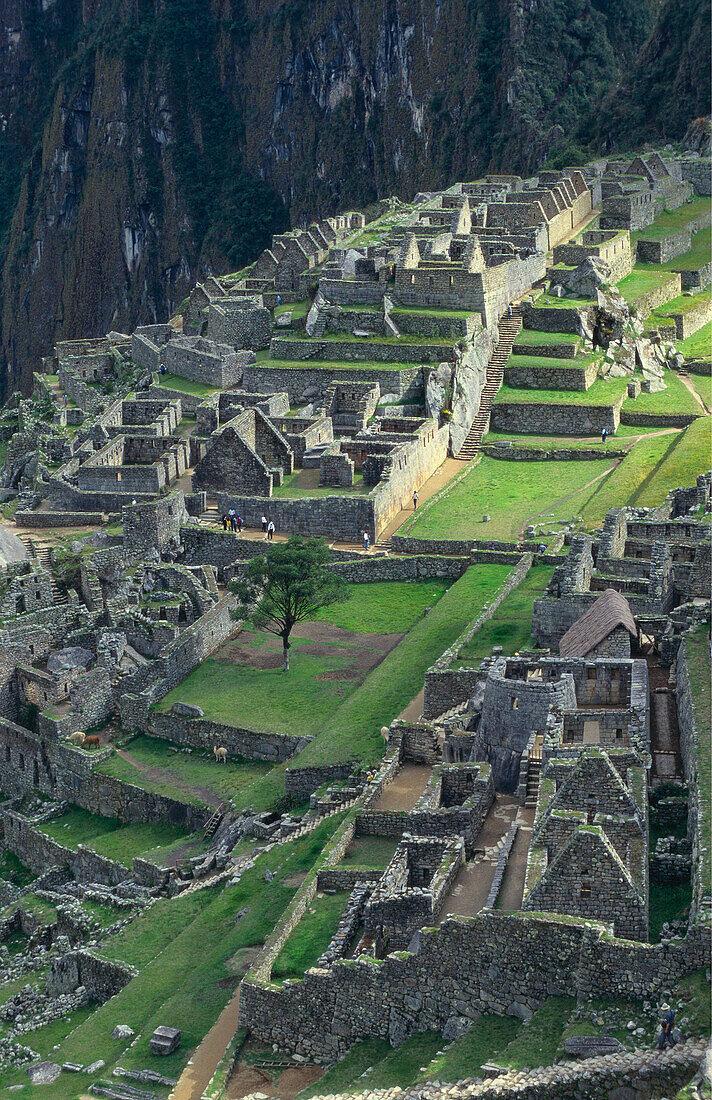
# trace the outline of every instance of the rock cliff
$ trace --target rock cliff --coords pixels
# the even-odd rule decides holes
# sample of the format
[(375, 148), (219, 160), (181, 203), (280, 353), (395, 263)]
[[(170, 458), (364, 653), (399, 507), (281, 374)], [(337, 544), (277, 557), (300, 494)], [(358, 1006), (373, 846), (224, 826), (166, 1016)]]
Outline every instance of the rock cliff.
[(253, 260), (275, 230), (393, 193), (405, 196), (492, 168), (531, 172), (547, 158), (570, 164), (576, 146), (590, 148), (596, 104), (615, 87), (649, 35), (656, 0), (0, 0), (2, 74), (0, 90), (0, 260), (2, 264), (2, 387), (29, 386), (31, 374), (56, 339), (98, 334), (165, 317), (178, 306), (195, 280), (209, 272), (234, 269)]

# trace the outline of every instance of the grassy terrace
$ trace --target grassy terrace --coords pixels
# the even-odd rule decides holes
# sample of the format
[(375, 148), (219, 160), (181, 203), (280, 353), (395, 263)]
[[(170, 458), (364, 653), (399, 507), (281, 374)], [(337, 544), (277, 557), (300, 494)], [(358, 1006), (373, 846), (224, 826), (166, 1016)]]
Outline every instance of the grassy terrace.
[(394, 317), (401, 314), (413, 316), (436, 317), (459, 319), (465, 319), (473, 315), (477, 311), (471, 310), (452, 310), (444, 308), (410, 307), (400, 305), (392, 311)]
[(699, 293), (688, 296), (681, 295), (660, 306), (655, 310), (648, 319), (648, 324), (653, 317), (662, 320), (671, 318), (675, 315), (684, 315), (704, 303), (708, 303), (710, 299), (709, 289), (705, 289)]
[(190, 380), (178, 375), (170, 373), (161, 374), (159, 373), (154, 373), (153, 378), (154, 385), (160, 386), (198, 397), (207, 397), (220, 391), (220, 387), (212, 387), (206, 384)]
[(688, 359), (712, 358), (712, 322), (708, 322), (693, 334), (685, 339), (677, 343), (677, 349)]
[(274, 308), (273, 315), (275, 319), (285, 313), (292, 313), (292, 321), (298, 320), (306, 317), (312, 304), (309, 300), (293, 303), (282, 303)]
[(534, 600), (542, 595), (553, 571), (550, 566), (539, 565), (532, 568), (519, 586), (508, 595), (491, 618), (460, 651), (458, 661), (459, 667), (471, 667), (478, 664), (484, 657), (491, 655), (493, 646), (502, 646), (506, 655), (532, 646), (531, 627)]
[(567, 344), (576, 345), (581, 342), (581, 337), (575, 334), (569, 333), (553, 333), (535, 330), (522, 329), (514, 340), (514, 350), (519, 345), (545, 346), (555, 344)]
[(538, 369), (560, 369), (575, 368), (584, 369), (590, 364), (597, 361), (601, 358), (601, 352), (582, 354), (573, 359), (569, 359), (522, 354), (518, 354), (515, 349), (507, 361), (506, 367), (512, 367)]
[[(433, 505), (422, 510), (402, 528), (401, 532), (424, 538), (442, 538), (444, 533), (452, 539), (517, 539), (528, 522), (553, 507), (561, 497), (574, 493), (606, 471), (606, 464), (599, 460), (526, 462), (502, 460), (485, 456), (469, 469), (466, 475), (441, 496)], [(482, 523), (483, 514), (490, 514), (489, 522)]]
[(628, 455), (595, 484), (581, 490), (562, 503), (552, 508), (551, 517), (556, 520), (582, 515), (585, 527), (592, 528), (601, 526), (608, 509), (624, 505), (652, 507), (661, 504), (670, 490), (693, 481), (697, 474), (709, 468), (710, 440), (710, 421), (708, 417), (700, 417), (684, 430), (645, 437), (633, 446)]
[(691, 220), (703, 214), (708, 213), (710, 208), (709, 199), (703, 196), (696, 198), (674, 211), (665, 210), (655, 218), (652, 224), (638, 231), (631, 233), (631, 244), (635, 243), (639, 240), (658, 240), (673, 233), (685, 228)]
[[(216, 805), (224, 800), (241, 809), (250, 802), (249, 792), (253, 783), (270, 771), (270, 764), (257, 761), (230, 760), (223, 765), (217, 765), (211, 754), (195, 752), (189, 754), (178, 751), (170, 742), (139, 735), (130, 739), (124, 746), (121, 755), (117, 752), (98, 766), (97, 771), (149, 791), (195, 805)], [(175, 852), (176, 845), (168, 837), (153, 844), (165, 857)], [(186, 837), (186, 843), (192, 843), (193, 839)], [(210, 670), (206, 670), (206, 678), (210, 678)], [(90, 847), (97, 847), (93, 839)]]
[(588, 298), (566, 297), (561, 298), (548, 294), (543, 294), (534, 302), (535, 308), (556, 308), (569, 309), (582, 307), (584, 308), (589, 307), (595, 304), (592, 299)]
[(301, 978), (306, 970), (315, 965), (320, 955), (325, 951), (338, 927), (351, 891), (344, 890), (328, 895), (317, 895), (285, 943), (273, 966), (272, 978), (277, 981), (287, 978)]
[(320, 469), (298, 469), (292, 474), (286, 476), (282, 484), (273, 489), (273, 497), (278, 499), (283, 498), (287, 499), (359, 494), (367, 494), (373, 490), (374, 486), (364, 485), (362, 474), (355, 474), (353, 486), (319, 485)]
[(661, 415), (672, 415), (699, 414), (701, 411), (698, 403), (677, 374), (673, 371), (665, 368), (663, 374), (663, 380), (666, 386), (665, 390), (649, 393), (641, 393), (635, 398), (626, 398), (622, 407), (623, 412), (641, 413)]
[(341, 867), (352, 867), (385, 868), (394, 854), (398, 842), (397, 838), (383, 837), (366, 835), (355, 837), (352, 841), (341, 863)]
[[(693, 234), (690, 250), (658, 266), (658, 270), (675, 271), (697, 270), (709, 261), (712, 247), (712, 229), (707, 228)], [(654, 265), (637, 265), (646, 268)]]
[[(32, 1033), (32, 1046), (42, 1056), (88, 1064), (100, 1056), (107, 1065), (96, 1074), (83, 1079), (81, 1091), (87, 1093), (96, 1078), (111, 1079), (113, 1067), (118, 1064), (129, 1070), (150, 1068), (177, 1078), (196, 1047), (232, 996), (240, 978), (294, 896), (298, 879), (311, 868), (342, 819), (338, 816), (323, 823), (313, 833), (258, 857), (255, 867), (243, 873), (239, 883), (205, 889), (183, 898), (159, 900), (118, 934), (101, 942), (96, 951), (105, 957), (133, 965), (141, 972), (119, 993), (104, 1005), (72, 1013), (70, 1019)], [(148, 1041), (156, 1026), (169, 1020), (183, 1032), (181, 1047), (170, 1056), (151, 1055)], [(38, 1088), (37, 1095), (51, 1094), (53, 1100), (72, 1100), (79, 1094), (76, 1076), (64, 1073), (50, 1090)], [(2, 1087), (24, 1083), (26, 1095), (35, 1094), (28, 1084), (24, 1067), (2, 1074)], [(111, 1039), (111, 1032), (117, 1021), (129, 1024), (141, 1038), (134, 1041)], [(264, 876), (268, 869), (276, 876), (267, 884)], [(243, 909), (245, 915), (236, 923), (235, 914)]]
[[(625, 379), (612, 379), (610, 380), (598, 380), (586, 391), (540, 390), (532, 390), (504, 385), (500, 389), (495, 398), (494, 404), (514, 403), (560, 405), (611, 406), (619, 404), (625, 397), (627, 390), (627, 383)], [(560, 364), (566, 361), (556, 361)]]
[[(364, 344), (373, 341), (379, 343), (393, 345), (439, 345), (451, 347), (453, 343), (452, 338), (405, 333), (398, 337), (382, 335), (377, 333), (364, 337), (355, 336), (349, 333), (333, 332), (326, 332), (317, 337), (309, 337), (306, 333), (296, 332), (288, 335), (287, 339), (293, 340), (297, 339), (307, 342), (319, 343), (324, 342)], [(277, 344), (280, 338), (277, 332), (273, 338)]]
[(631, 305), (635, 305), (639, 299), (650, 292), (662, 287), (669, 286), (669, 292), (671, 296), (675, 293), (677, 282), (675, 275), (656, 266), (644, 265), (637, 265), (632, 272), (618, 283), (618, 289), (625, 300)]
[(167, 822), (125, 824), (93, 814), (75, 805), (59, 816), (42, 823), (39, 827), (40, 831), (67, 847), (75, 850), (81, 844), (88, 846), (99, 854), (129, 866), (133, 858), (139, 856), (149, 857), (150, 851), (186, 839), (186, 831)]
[(175, 700), (199, 704), (208, 718), (254, 730), (268, 730), (283, 734), (314, 735), (324, 728), (379, 662), (391, 655), (401, 638), (422, 621), (427, 609), (437, 605), (447, 589), (447, 582), (434, 580), (421, 582), (387, 582), (353, 586), (349, 601), (323, 609), (318, 620), (295, 630), (292, 643), (290, 673), (285, 675), (281, 667), (281, 642), (272, 635), (244, 633), (202, 664), (160, 702), (158, 709), (168, 711)]
[(361, 360), (329, 361), (320, 359), (288, 360), (274, 359), (265, 353), (257, 353), (257, 362), (262, 366), (278, 369), (300, 369), (334, 371), (355, 370), (359, 371), (368, 370), (388, 370), (393, 371), (412, 370), (417, 371), (423, 369), (423, 363), (410, 363)]

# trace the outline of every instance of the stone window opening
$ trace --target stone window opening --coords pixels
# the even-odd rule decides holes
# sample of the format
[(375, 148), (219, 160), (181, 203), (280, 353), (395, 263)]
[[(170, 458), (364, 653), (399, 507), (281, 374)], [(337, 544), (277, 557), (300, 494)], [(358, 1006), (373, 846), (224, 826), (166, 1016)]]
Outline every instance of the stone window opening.
[(591, 681), (595, 681), (597, 675), (595, 667), (587, 668), (587, 680)]
[(25, 766), (24, 757), (23, 753), (19, 753), (19, 765), (20, 769), (24, 771)]
[(588, 872), (583, 872), (581, 876), (580, 889), (580, 898), (591, 898), (591, 882)]
[(624, 732), (622, 728), (618, 727), (615, 731), (615, 741), (623, 741), (624, 737)]

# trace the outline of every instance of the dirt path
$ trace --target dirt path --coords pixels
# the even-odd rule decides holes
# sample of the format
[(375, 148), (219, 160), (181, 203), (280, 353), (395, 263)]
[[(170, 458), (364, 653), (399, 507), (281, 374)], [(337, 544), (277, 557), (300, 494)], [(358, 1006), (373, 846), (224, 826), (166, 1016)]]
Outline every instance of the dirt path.
[(516, 837), (508, 858), (504, 876), (497, 901), (497, 908), (510, 911), (517, 911), (521, 906), (523, 896), (526, 872), (527, 858), (536, 808), (532, 807), (520, 807), (516, 818), (518, 829)]
[[(467, 466), (467, 461), (451, 458), (447, 458), (434, 474), (424, 483), (418, 491), (419, 499), (419, 506), (423, 504), (433, 496)], [(409, 503), (407, 507), (401, 510), (389, 523), (380, 534), (377, 539), (378, 545), (387, 542), (390, 538), (407, 519), (413, 516), (413, 505)]]
[(423, 716), (424, 700), (424, 689), (423, 688), (398, 716), (400, 720), (411, 722), (417, 721)]
[(199, 1100), (208, 1084), (216, 1068), (227, 1049), (237, 1029), (239, 1010), (239, 988), (221, 1013), (216, 1022), (198, 1046), (169, 1096), (169, 1100)]
[(524, 537), (527, 526), (534, 520), (549, 513), (562, 504), (576, 496), (600, 480), (615, 469), (623, 460), (618, 459), (608, 468), (572, 493), (550, 503), (546, 509), (534, 514), (527, 519), (521, 529), (520, 534), (520, 538)]
[(474, 916), (481, 910), (487, 899), (492, 883), (502, 843), (517, 815), (520, 805), (509, 795), (497, 794), (475, 842), (476, 850), (474, 858), (462, 866), (444, 903), (439, 920), (453, 915), (464, 916)]
[(402, 767), (395, 778), (383, 791), (370, 809), (377, 810), (408, 810), (413, 807), (422, 793), (432, 773), (431, 766), (411, 764), (406, 763)]
[(146, 766), (125, 749), (116, 747), (116, 754), (134, 767), (149, 779), (163, 782), (170, 786), (177, 788), (207, 804), (216, 808), (223, 805), (223, 800), (210, 788), (193, 785), (185, 782), (171, 770), (157, 766)]
[(678, 373), (678, 377), (685, 387), (688, 389), (695, 399), (700, 407), (709, 415), (710, 410), (703, 399), (694, 387), (688, 377)]

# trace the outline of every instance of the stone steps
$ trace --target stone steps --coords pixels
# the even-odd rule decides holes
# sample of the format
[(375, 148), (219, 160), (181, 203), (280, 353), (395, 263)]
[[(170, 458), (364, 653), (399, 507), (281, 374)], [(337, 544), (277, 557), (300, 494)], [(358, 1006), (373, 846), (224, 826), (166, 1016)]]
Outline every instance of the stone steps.
[(494, 350), (487, 367), (487, 379), (480, 398), (479, 410), (463, 443), (456, 457), (460, 459), (472, 459), (481, 449), (483, 437), (487, 429), (492, 403), (503, 382), (505, 365), (511, 353), (514, 341), (523, 326), (520, 306), (514, 305), (511, 317), (506, 314), (499, 323), (499, 340)]

